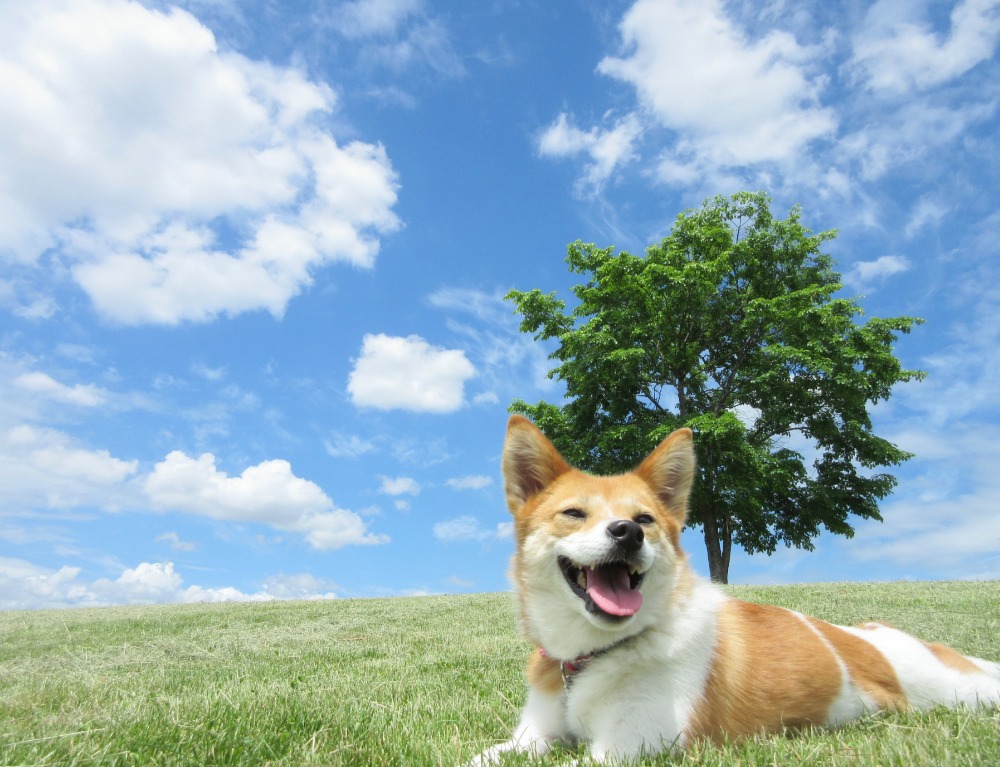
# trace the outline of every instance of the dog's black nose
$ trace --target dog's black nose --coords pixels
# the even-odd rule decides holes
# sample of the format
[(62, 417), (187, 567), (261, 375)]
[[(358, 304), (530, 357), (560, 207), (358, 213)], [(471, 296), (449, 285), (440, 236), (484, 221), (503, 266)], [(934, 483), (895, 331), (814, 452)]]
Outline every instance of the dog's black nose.
[(640, 547), (644, 539), (644, 532), (641, 526), (637, 523), (631, 520), (618, 519), (609, 524), (607, 528), (608, 535), (620, 546), (627, 551), (634, 551)]

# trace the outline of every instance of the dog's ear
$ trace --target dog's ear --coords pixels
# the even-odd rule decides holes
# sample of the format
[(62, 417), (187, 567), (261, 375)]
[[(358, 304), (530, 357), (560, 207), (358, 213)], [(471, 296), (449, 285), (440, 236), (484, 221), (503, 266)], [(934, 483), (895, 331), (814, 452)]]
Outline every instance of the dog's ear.
[(641, 478), (654, 490), (662, 504), (682, 523), (686, 519), (688, 498), (693, 480), (695, 467), (695, 457), (692, 440), (692, 430), (684, 428), (673, 432), (642, 462), (635, 472)]
[(517, 515), (529, 498), (545, 488), (560, 475), (570, 470), (570, 466), (562, 457), (554, 446), (532, 422), (522, 416), (514, 415), (509, 419), (502, 460), (502, 469), (508, 506), (512, 514)]

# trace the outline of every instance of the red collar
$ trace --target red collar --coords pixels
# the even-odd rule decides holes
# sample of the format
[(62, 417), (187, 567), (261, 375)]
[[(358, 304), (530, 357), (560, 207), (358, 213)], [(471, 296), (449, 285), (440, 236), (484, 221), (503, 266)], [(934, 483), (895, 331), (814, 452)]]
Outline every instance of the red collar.
[(541, 657), (558, 660), (564, 685), (567, 690), (573, 677), (584, 670), (592, 660), (613, 650), (645, 632), (640, 633), (620, 640), (607, 647), (596, 650), (588, 654), (579, 656), (571, 660), (560, 660), (556, 659), (542, 647), (537, 647)]
[[(583, 670), (596, 655), (592, 653), (586, 655), (580, 656), (572, 660), (565, 660), (559, 661), (562, 676), (564, 684), (568, 684), (569, 678), (577, 674)], [(543, 647), (538, 647), (540, 657), (547, 658), (553, 658)]]

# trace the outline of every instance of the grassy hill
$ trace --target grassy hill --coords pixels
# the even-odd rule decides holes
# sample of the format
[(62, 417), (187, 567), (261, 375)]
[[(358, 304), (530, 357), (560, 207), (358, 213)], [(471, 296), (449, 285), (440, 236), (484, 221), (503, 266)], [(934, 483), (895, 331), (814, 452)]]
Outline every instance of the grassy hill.
[[(528, 648), (516, 633), (510, 594), (418, 598), (142, 607), (0, 613), (0, 765), (288, 765), (452, 765), (464, 762), (488, 744), (507, 738), (523, 701), (522, 665)], [(1000, 710), (876, 716), (839, 731), (795, 738), (776, 737), (723, 748), (700, 746), (681, 757), (664, 756), (643, 764), (728, 765), (1000, 765)], [(970, 583), (825, 584), (766, 588), (733, 587), (737, 597), (780, 604), (839, 623), (855, 623), (875, 618), (978, 656), (1000, 659), (1000, 582)], [(582, 753), (560, 753), (539, 762), (563, 765)], [(535, 763), (513, 755), (504, 764)]]

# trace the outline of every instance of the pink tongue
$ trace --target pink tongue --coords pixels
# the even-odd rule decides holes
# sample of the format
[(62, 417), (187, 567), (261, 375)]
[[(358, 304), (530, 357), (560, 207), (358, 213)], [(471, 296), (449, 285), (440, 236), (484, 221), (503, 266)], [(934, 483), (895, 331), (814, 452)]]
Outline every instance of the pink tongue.
[(595, 569), (584, 567), (587, 580), (587, 593), (598, 607), (606, 613), (620, 617), (633, 615), (640, 609), (643, 599), (641, 593), (630, 587), (630, 578), (627, 568), (620, 566), (606, 566)]

